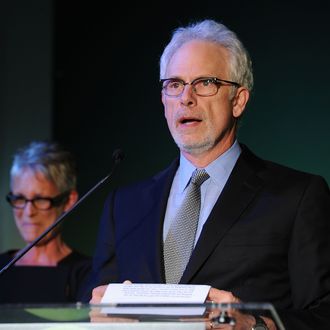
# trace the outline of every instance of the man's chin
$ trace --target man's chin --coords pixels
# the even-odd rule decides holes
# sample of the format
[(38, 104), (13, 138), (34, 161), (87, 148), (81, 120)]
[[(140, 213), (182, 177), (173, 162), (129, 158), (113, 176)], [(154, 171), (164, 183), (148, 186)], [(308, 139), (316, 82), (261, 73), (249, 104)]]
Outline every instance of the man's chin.
[(193, 143), (187, 144), (177, 143), (178, 146), (181, 151), (192, 155), (199, 155), (207, 151), (212, 147), (210, 143), (208, 142), (204, 142), (206, 143)]

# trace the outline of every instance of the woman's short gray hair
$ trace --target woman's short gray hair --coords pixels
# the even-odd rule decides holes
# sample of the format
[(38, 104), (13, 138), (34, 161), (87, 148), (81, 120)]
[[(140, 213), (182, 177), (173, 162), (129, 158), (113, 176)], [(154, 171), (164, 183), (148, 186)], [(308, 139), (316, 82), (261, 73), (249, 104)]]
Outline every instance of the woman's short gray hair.
[(77, 189), (76, 188), (77, 182), (77, 172), (75, 159), (69, 151), (63, 149), (58, 143), (42, 141), (33, 141), (27, 146), (19, 150), (14, 156), (12, 166), (10, 172), (11, 180), (26, 170), (31, 170), (35, 173), (42, 173), (46, 178), (54, 183), (61, 193)]
[(168, 45), (166, 46), (160, 59), (160, 79), (168, 78), (166, 76), (167, 67), (172, 57), (181, 46), (186, 43), (193, 40), (200, 40), (213, 42), (222, 46), (228, 51), (230, 60), (229, 67), (230, 80), (234, 81), (245, 87), (250, 91), (253, 89), (253, 80), (252, 65), (250, 57), (247, 51), (235, 33), (230, 30), (224, 25), (213, 20), (208, 19), (191, 24), (185, 27), (181, 27), (174, 30), (172, 37)]

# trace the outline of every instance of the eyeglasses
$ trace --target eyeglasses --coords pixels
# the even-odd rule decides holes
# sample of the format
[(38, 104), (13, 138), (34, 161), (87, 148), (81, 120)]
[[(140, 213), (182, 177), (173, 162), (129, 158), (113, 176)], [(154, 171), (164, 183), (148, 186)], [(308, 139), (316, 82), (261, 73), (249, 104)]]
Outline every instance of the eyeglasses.
[(186, 85), (191, 85), (195, 94), (199, 96), (212, 96), (216, 94), (221, 86), (231, 86), (240, 87), (240, 84), (235, 82), (221, 79), (214, 77), (202, 77), (196, 79), (189, 83), (184, 81), (180, 79), (174, 78), (161, 79), (160, 82), (162, 85), (162, 89), (167, 96), (174, 97), (180, 96), (183, 92)]
[(37, 197), (32, 199), (28, 199), (21, 195), (15, 195), (10, 192), (10, 193), (7, 194), (6, 199), (10, 205), (14, 208), (19, 209), (24, 209), (27, 203), (31, 202), (36, 209), (41, 210), (49, 210), (50, 208), (58, 206), (66, 202), (70, 193), (71, 192), (65, 192), (54, 197)]

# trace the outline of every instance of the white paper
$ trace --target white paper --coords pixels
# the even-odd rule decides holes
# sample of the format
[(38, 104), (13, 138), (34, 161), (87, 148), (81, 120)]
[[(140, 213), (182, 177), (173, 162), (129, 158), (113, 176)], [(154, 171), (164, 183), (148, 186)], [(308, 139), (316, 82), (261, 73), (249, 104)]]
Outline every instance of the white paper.
[[(127, 304), (131, 306), (111, 306), (102, 308), (101, 313), (112, 315), (118, 314), (135, 315), (151, 315), (174, 316), (200, 316), (204, 314), (205, 308), (202, 304), (204, 303), (211, 286), (203, 285), (149, 284), (109, 284), (103, 297), (101, 303), (106, 304)], [(165, 304), (201, 304), (201, 306), (166, 306)], [(144, 304), (156, 304), (149, 306), (141, 306)], [(163, 306), (157, 306), (157, 304), (164, 304)]]
[(142, 307), (137, 306), (133, 307), (103, 307), (100, 313), (114, 316), (117, 315), (135, 316), (139, 317), (144, 316), (153, 316), (158, 320), (158, 316), (169, 317), (180, 317), (203, 316), (206, 310), (206, 306), (180, 307), (168, 307), (164, 306), (162, 307), (158, 307), (154, 306)]
[(179, 303), (186, 304), (201, 304), (205, 302), (208, 293), (211, 286), (205, 285), (168, 284), (109, 284), (103, 297), (100, 303), (117, 304), (135, 304), (133, 303), (142, 304), (164, 304), (168, 303), (179, 304)]

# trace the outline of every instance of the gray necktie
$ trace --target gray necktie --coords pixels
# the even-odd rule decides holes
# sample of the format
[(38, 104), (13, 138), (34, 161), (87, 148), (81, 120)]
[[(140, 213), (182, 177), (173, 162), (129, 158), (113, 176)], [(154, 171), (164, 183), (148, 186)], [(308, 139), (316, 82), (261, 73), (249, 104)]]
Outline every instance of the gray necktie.
[(193, 173), (189, 184), (187, 188), (187, 192), (184, 200), (178, 212), (169, 229), (169, 231), (164, 243), (164, 255), (165, 269), (166, 283), (179, 283), (190, 257), (194, 246), (195, 237), (200, 211), (201, 198), (200, 187), (203, 182), (210, 177), (204, 169), (196, 169)]

